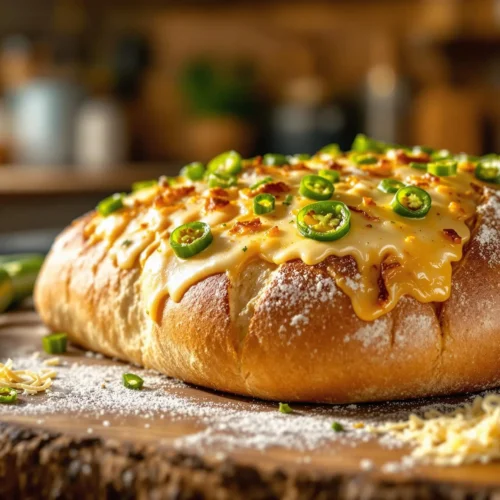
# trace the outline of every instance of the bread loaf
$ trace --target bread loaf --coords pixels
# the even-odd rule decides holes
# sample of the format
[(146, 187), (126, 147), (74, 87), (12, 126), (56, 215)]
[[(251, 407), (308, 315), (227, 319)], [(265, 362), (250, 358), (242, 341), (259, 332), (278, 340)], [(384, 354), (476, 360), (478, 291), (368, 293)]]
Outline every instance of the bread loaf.
[[(73, 223), (58, 237), (42, 269), (35, 290), (36, 306), (43, 320), (54, 330), (67, 332), (72, 341), (86, 348), (151, 368), (190, 383), (222, 391), (274, 400), (338, 403), (399, 399), (486, 389), (500, 385), (500, 196), (478, 168), (497, 167), (493, 160), (479, 161), (463, 157), (438, 160), (428, 151), (390, 147), (366, 140), (369, 146), (344, 154), (330, 148), (309, 159), (272, 157), (242, 161), (235, 152), (211, 161), (202, 181), (185, 169), (179, 178), (146, 183), (129, 195), (116, 197)], [(209, 226), (211, 242), (192, 223), (177, 241), (175, 228), (199, 220)], [(396, 192), (384, 192), (381, 180), (397, 179)], [(430, 209), (421, 216), (422, 199), (420, 189), (429, 195)], [(183, 252), (198, 252), (184, 259), (175, 253), (176, 242)], [(406, 216), (394, 200), (399, 197)], [(264, 214), (256, 200), (263, 200)]]

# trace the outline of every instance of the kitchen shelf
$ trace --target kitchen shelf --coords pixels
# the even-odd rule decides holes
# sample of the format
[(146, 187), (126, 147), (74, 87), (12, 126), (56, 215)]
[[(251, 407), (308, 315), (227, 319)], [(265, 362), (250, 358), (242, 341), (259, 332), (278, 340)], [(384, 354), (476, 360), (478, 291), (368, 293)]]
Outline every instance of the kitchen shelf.
[(0, 196), (34, 196), (103, 193), (118, 191), (129, 191), (132, 183), (141, 180), (157, 178), (161, 175), (174, 175), (179, 171), (180, 163), (167, 163), (165, 164), (138, 164), (113, 167), (105, 171), (94, 171), (73, 167), (63, 168), (65, 167), (52, 168), (44, 167), (0, 166)]

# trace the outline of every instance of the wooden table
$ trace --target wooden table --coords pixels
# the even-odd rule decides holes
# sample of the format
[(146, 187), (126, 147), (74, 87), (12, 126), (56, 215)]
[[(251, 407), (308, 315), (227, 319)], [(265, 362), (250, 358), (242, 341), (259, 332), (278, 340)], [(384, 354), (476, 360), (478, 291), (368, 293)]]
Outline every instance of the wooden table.
[[(251, 443), (230, 450), (224, 444), (228, 430), (191, 415), (180, 419), (166, 413), (161, 418), (157, 415), (145, 425), (142, 416), (109, 412), (99, 417), (86, 413), (35, 415), (32, 411), (15, 412), (4, 404), (0, 409), (0, 499), (75, 498), (81, 499), (118, 498), (308, 499), (435, 498), (500, 498), (500, 464), (477, 465), (454, 468), (416, 467), (388, 473), (383, 464), (399, 461), (409, 448), (391, 449), (382, 446), (377, 439), (358, 440), (353, 447), (348, 434), (341, 440), (334, 439), (315, 449), (305, 451), (277, 446), (257, 450)], [(23, 311), (0, 316), (0, 359), (38, 350), (44, 329), (33, 311)], [(277, 408), (274, 403), (252, 401), (173, 382), (164, 376), (165, 390), (191, 404), (211, 402), (222, 407), (238, 405), (248, 418), (256, 418), (264, 412), (276, 420)], [(320, 414), (332, 420), (346, 416), (347, 408), (332, 406), (294, 405), (295, 414), (278, 416), (281, 418), (301, 419)], [(98, 365), (129, 369), (117, 361), (89, 357), (75, 347), (62, 359), (96, 371)], [(351, 421), (366, 419), (366, 414), (387, 413), (387, 405), (359, 405), (349, 413)], [(221, 443), (206, 447), (190, 446), (187, 437), (203, 433), (210, 425), (213, 438), (221, 437)], [(43, 401), (46, 396), (20, 397), (22, 405), (35, 405)], [(362, 459), (371, 459), (374, 470), (363, 470)], [(56, 381), (54, 392), (56, 396), (59, 389)], [(416, 403), (407, 408), (417, 407), (423, 403)]]

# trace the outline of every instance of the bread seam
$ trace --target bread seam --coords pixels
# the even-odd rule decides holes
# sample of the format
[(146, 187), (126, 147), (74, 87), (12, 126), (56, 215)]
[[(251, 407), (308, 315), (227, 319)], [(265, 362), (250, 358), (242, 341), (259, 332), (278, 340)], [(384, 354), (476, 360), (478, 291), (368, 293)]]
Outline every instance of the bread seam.
[(279, 271), (281, 266), (277, 266), (274, 270), (270, 271), (268, 276), (256, 294), (248, 301), (244, 307), (239, 308), (235, 307), (238, 302), (232, 296), (236, 291), (234, 286), (228, 274), (228, 284), (230, 292), (228, 292), (230, 313), (232, 311), (236, 312), (236, 318), (240, 317), (241, 313), (251, 305), (251, 312), (245, 325), (238, 325), (238, 329), (244, 328), (244, 332), (238, 331), (237, 342), (237, 369), (239, 374), (243, 381), (246, 390), (251, 391), (247, 384), (247, 381), (251, 374), (251, 372), (243, 373), (243, 355), (244, 345), (249, 333), (253, 318), (263, 296), (273, 282), (276, 275)]

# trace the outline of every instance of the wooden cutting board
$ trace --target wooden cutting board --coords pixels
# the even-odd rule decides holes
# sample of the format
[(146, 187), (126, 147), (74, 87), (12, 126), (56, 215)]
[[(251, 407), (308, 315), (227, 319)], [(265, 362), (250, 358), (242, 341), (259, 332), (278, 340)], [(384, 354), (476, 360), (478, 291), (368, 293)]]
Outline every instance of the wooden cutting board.
[[(154, 379), (156, 386), (151, 392), (152, 412), (147, 402), (134, 413), (127, 392), (123, 392), (123, 409), (118, 398), (109, 408), (106, 387), (92, 387), (95, 394), (86, 412), (84, 392), (80, 401), (67, 391), (73, 376), (110, 370), (107, 376), (132, 370), (118, 361), (96, 357), (72, 347), (69, 353), (61, 358), (60, 381), (56, 380), (51, 395), (20, 396), (16, 409), (4, 404), (0, 408), (0, 498), (228, 498), (387, 498), (460, 498), (476, 494), (481, 498), (500, 498), (500, 463), (449, 468), (413, 466), (407, 469), (386, 464), (398, 464), (410, 449), (383, 446), (378, 439), (350, 431), (350, 423), (371, 418), (390, 418), (396, 410), (401, 417), (401, 407), (395, 404), (343, 406), (293, 405), (294, 413), (289, 415), (278, 414), (276, 404), (234, 397), (183, 384), (149, 373), (144, 374), (147, 389), (148, 381)], [(26, 358), (40, 349), (40, 337), (46, 332), (33, 310), (0, 315), (0, 360)], [(346, 423), (347, 431), (340, 437), (323, 431), (321, 425), (336, 419)], [(62, 404), (58, 397), (76, 401), (78, 408), (55, 412)], [(402, 405), (405, 413), (436, 401), (428, 400)], [(110, 380), (115, 396), (120, 389), (117, 380)], [(96, 414), (99, 401), (103, 401), (103, 410)], [(33, 362), (41, 365), (43, 357)], [(226, 419), (225, 409), (232, 419)]]

